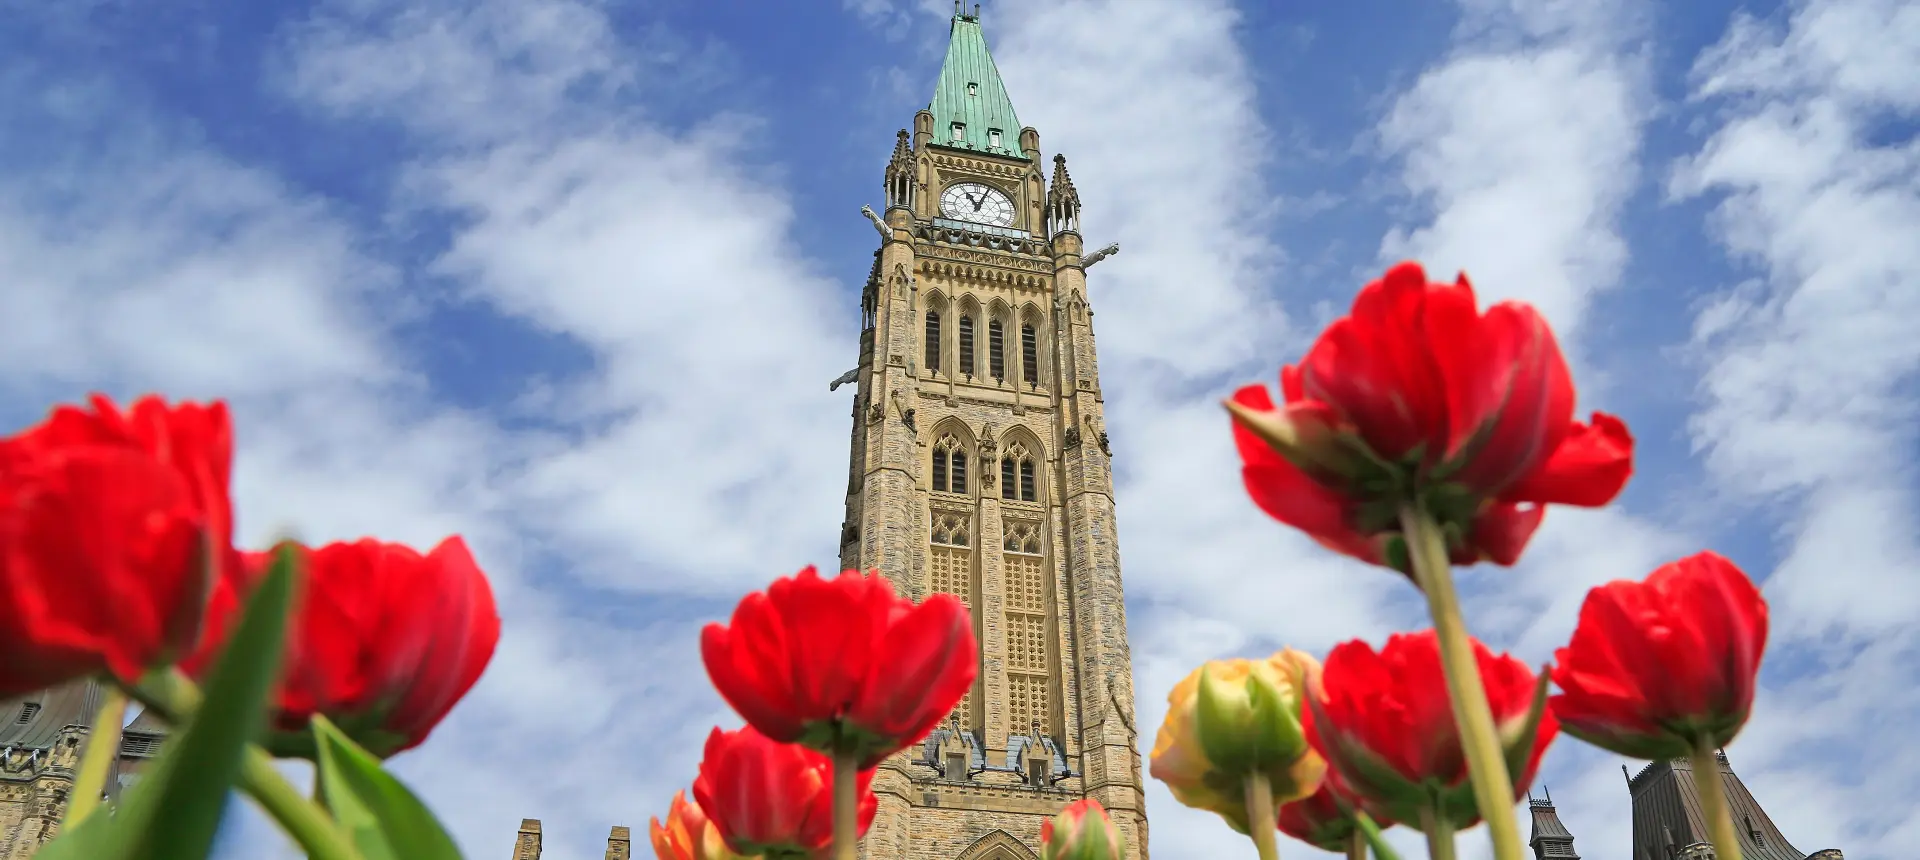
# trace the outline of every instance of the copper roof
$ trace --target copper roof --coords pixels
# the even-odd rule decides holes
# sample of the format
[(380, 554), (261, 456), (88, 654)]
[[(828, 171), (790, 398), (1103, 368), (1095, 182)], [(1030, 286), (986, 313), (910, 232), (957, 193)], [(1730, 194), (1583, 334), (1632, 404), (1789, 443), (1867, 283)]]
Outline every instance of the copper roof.
[[(1652, 762), (1628, 779), (1632, 799), (1633, 827), (1631, 860), (1666, 860), (1672, 851), (1709, 841), (1696, 777), (1687, 759)], [(1790, 845), (1731, 768), (1723, 751), (1717, 755), (1719, 775), (1732, 810), (1744, 860), (1803, 860), (1807, 856)]]
[(1534, 798), (1529, 791), (1528, 800), (1532, 821), (1531, 832), (1528, 843), (1537, 858), (1564, 858), (1568, 860), (1580, 860), (1573, 847), (1574, 838), (1557, 816), (1557, 812), (1551, 800), (1550, 794), (1543, 798)]

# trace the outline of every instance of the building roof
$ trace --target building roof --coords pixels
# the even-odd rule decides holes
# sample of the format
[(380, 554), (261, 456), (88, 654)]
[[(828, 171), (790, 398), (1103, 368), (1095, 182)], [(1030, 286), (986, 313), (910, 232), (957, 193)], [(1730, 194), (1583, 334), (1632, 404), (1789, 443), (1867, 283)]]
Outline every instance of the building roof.
[(89, 679), (10, 700), (0, 701), (0, 746), (29, 749), (47, 749), (53, 745), (64, 728), (71, 725), (90, 726), (96, 717), (102, 700), (102, 690), (96, 682)]
[[(1709, 841), (1704, 811), (1695, 774), (1688, 759), (1653, 762), (1629, 778), (1633, 816), (1632, 860), (1666, 860), (1669, 841), (1676, 848)], [(1716, 756), (1719, 774), (1733, 814), (1733, 822), (1744, 860), (1804, 860), (1806, 855), (1791, 846), (1733, 771), (1723, 751)]]
[[(951, 23), (949, 47), (929, 110), (934, 119), (932, 144), (940, 146), (986, 153), (1025, 160), (1017, 142), (1022, 129), (1004, 85), (987, 47), (977, 16), (956, 11)], [(960, 137), (955, 139), (953, 129), (960, 126)], [(997, 147), (992, 132), (999, 132)]]

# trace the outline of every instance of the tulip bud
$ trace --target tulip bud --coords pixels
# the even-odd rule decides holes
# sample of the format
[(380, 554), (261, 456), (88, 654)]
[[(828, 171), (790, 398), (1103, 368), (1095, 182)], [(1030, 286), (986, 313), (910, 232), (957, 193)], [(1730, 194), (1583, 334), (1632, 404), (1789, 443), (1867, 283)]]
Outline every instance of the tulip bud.
[(1169, 711), (1151, 754), (1150, 774), (1167, 784), (1177, 800), (1188, 806), (1217, 812), (1241, 833), (1250, 833), (1244, 786), (1248, 777), (1257, 774), (1268, 780), (1276, 805), (1313, 794), (1325, 774), (1325, 761), (1308, 746), (1301, 725), (1303, 691), (1317, 688), (1320, 666), (1311, 656), (1287, 648), (1264, 660), (1233, 659), (1208, 662), (1181, 681), (1169, 696)]
[(1126, 854), (1124, 837), (1098, 801), (1088, 798), (1069, 804), (1055, 816), (1042, 824), (1042, 860), (1120, 860)]
[(650, 827), (651, 842), (658, 860), (742, 860), (741, 856), (728, 849), (719, 830), (696, 804), (687, 801), (682, 790), (673, 797), (664, 826), (659, 818), (652, 819)]

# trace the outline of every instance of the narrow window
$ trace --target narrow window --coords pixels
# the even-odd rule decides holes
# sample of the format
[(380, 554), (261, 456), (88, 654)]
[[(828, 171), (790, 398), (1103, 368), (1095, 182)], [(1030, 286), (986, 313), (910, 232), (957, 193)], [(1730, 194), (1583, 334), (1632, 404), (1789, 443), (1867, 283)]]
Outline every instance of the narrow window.
[(951, 753), (946, 756), (945, 778), (952, 781), (961, 781), (967, 779), (967, 767), (966, 756), (961, 753)]
[(1003, 328), (1002, 322), (997, 318), (989, 321), (989, 357), (991, 376), (997, 381), (1005, 381), (1005, 362)]
[(1012, 500), (1016, 498), (1016, 464), (1014, 458), (1008, 457), (1001, 460), (1001, 473), (1002, 499)]
[(1036, 492), (1033, 463), (1031, 459), (1022, 459), (1019, 464), (1019, 488), (1021, 501), (1036, 501)]
[(23, 707), (21, 712), (16, 720), (16, 724), (24, 725), (30, 723), (41, 709), (41, 705), (37, 703), (26, 703)]
[(977, 88), (977, 83), (971, 82), (967, 85), (968, 96), (977, 96), (978, 93)]
[(940, 339), (941, 331), (941, 314), (936, 310), (930, 310), (926, 312), (924, 337), (925, 343), (925, 367), (932, 372), (940, 371), (941, 343)]
[(1037, 386), (1039, 370), (1038, 366), (1037, 337), (1034, 327), (1028, 324), (1023, 324), (1021, 328), (1022, 374), (1024, 381), (1031, 385)]
[(1048, 787), (1048, 760), (1037, 756), (1028, 759), (1028, 777), (1030, 785), (1037, 787)]
[(951, 492), (958, 493), (967, 493), (967, 459), (964, 452), (955, 449), (951, 455), (950, 477), (951, 481)]
[(934, 490), (944, 492), (948, 490), (948, 453), (943, 450), (936, 450), (933, 455), (932, 470), (932, 481)]
[(975, 369), (974, 356), (974, 344), (973, 321), (970, 315), (963, 314), (959, 319), (958, 336), (958, 356), (959, 370), (970, 378), (973, 374)]
[(951, 139), (958, 142), (964, 138), (964, 131), (965, 127), (964, 123), (954, 122), (951, 127)]
[(1001, 130), (997, 129), (989, 129), (989, 147), (999, 148), (1001, 145)]

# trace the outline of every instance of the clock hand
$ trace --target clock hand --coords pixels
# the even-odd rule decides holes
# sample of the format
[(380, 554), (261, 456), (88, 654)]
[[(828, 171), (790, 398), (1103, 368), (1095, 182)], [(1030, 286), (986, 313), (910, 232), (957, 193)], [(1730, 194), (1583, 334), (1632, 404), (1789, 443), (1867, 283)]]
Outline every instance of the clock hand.
[(986, 199), (986, 195), (982, 194), (980, 198), (976, 199), (969, 197), (969, 200), (972, 202), (974, 211), (978, 212)]

